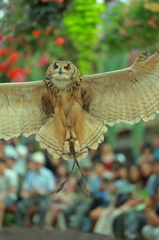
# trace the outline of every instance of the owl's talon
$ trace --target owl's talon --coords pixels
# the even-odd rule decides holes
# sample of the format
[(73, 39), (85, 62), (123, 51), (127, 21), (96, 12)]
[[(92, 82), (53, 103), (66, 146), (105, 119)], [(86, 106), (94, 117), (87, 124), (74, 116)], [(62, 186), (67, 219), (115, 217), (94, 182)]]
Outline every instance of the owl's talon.
[(74, 143), (74, 150), (76, 153), (80, 152), (80, 145), (78, 140), (75, 140)]
[(65, 140), (64, 145), (64, 152), (66, 153), (70, 153), (70, 145), (69, 140)]

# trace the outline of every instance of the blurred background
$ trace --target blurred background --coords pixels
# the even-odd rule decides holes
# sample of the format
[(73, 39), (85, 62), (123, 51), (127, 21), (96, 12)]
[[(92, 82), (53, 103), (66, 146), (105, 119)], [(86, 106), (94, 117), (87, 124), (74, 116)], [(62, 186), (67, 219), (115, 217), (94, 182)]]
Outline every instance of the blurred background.
[[(116, 0), (112, 1), (106, 0), (35, 0), (29, 1), (21, 0), (17, 1), (1, 0), (0, 13), (0, 19), (1, 23), (0, 30), (0, 82), (13, 82), (34, 81), (43, 79), (48, 65), (55, 60), (68, 60), (73, 62), (80, 70), (84, 74), (90, 74), (120, 69), (131, 65), (139, 54), (147, 48), (150, 54), (158, 50), (159, 46), (158, 38), (159, 30), (159, 4), (157, 0), (150, 1)], [(136, 157), (139, 152), (138, 146), (140, 142), (151, 139), (153, 133), (159, 132), (158, 117), (153, 121), (146, 123), (141, 122), (132, 126), (124, 124), (119, 124), (113, 127), (109, 127), (107, 135), (108, 140), (116, 151), (123, 151), (129, 158)]]
[[(14, 82), (35, 81), (44, 79), (46, 70), (50, 63), (56, 60), (68, 60), (73, 62), (80, 70), (83, 75), (116, 70), (130, 66), (141, 52), (147, 49), (150, 55), (159, 50), (159, 0), (43, 0), (0, 0), (0, 83)], [(159, 158), (159, 118), (158, 114), (154, 120), (147, 122), (140, 121), (132, 126), (128, 124), (121, 123), (111, 127), (108, 126), (108, 131), (105, 136), (105, 145), (100, 147), (95, 151), (90, 151), (89, 159), (93, 165), (84, 166), (83, 169), (92, 169), (96, 162), (103, 162), (104, 166), (104, 175), (106, 172), (113, 173), (117, 166), (110, 168), (109, 163), (113, 161), (121, 163), (138, 164), (150, 162), (155, 158)], [(9, 142), (5, 142), (1, 139), (1, 157), (11, 157), (19, 159), (19, 153), (16, 147), (19, 143), (27, 148), (22, 153), (26, 165), (23, 175), (23, 179), (27, 170), (32, 169), (30, 154), (40, 150), (38, 145), (35, 141), (33, 136), (26, 139), (21, 136), (18, 140), (13, 139)], [(65, 162), (64, 163), (60, 160), (60, 164), (64, 164), (65, 170), (58, 170), (59, 162), (44, 152), (46, 162), (45, 166), (57, 177), (62, 175), (67, 176), (67, 169), (71, 166)], [(13, 146), (17, 156), (9, 152), (9, 156), (7, 154), (7, 146)], [(107, 174), (106, 180), (113, 179), (112, 175)], [(20, 194), (17, 201), (21, 200)], [(92, 172), (98, 172), (98, 168)], [(149, 174), (152, 175), (152, 168)], [(103, 161), (101, 156), (104, 156)]]

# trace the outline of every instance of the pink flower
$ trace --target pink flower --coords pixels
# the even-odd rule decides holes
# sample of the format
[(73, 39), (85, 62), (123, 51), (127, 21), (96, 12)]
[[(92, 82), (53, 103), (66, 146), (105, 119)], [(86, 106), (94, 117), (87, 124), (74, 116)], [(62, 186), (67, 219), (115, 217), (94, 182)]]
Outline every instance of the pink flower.
[(137, 21), (127, 21), (123, 23), (123, 26), (134, 26), (140, 23), (138, 22), (140, 21), (135, 20)]
[(120, 34), (124, 36), (127, 36), (128, 34), (126, 30), (124, 29), (120, 29), (119, 31), (119, 35)]
[(154, 28), (158, 28), (159, 26), (158, 26), (153, 18), (152, 18), (148, 20), (147, 23)]
[(41, 0), (41, 2), (45, 3), (49, 1), (60, 3), (63, 3), (65, 1), (63, 0)]
[(63, 0), (49, 0), (51, 1), (59, 3), (63, 3), (65, 1)]
[(37, 61), (36, 66), (41, 67), (45, 66), (48, 62), (48, 58), (47, 55), (43, 54), (45, 55), (42, 55), (38, 62)]
[(126, 14), (127, 13), (131, 10), (126, 6), (123, 10), (122, 12)]

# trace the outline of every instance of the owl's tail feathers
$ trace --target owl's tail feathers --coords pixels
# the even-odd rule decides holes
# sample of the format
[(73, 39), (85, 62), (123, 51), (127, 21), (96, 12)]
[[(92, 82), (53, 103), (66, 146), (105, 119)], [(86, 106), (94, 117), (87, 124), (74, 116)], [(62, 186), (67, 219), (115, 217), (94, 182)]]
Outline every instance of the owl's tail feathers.
[(107, 127), (90, 115), (90, 114), (86, 112), (84, 113), (85, 119), (85, 136), (84, 143), (86, 147), (93, 149), (97, 149), (99, 144), (99, 143), (103, 142), (104, 138), (104, 133), (108, 132), (107, 131)]
[(63, 143), (62, 145), (57, 137), (57, 130), (55, 126), (54, 119), (54, 118), (50, 117), (46, 122), (40, 129), (36, 135), (36, 139), (39, 143), (41, 148), (47, 149), (48, 152), (56, 159), (58, 159), (62, 154), (64, 149), (63, 148)]
[[(47, 150), (56, 160), (60, 157), (71, 162), (74, 161), (74, 157), (72, 153), (65, 152), (64, 146), (65, 134), (63, 137), (63, 139), (59, 140), (59, 136), (63, 135), (63, 134), (59, 134), (57, 124), (55, 124), (53, 116), (46, 121), (46, 122), (40, 129), (36, 135), (36, 139), (39, 143), (42, 148), (47, 149)], [(104, 139), (104, 135), (103, 135), (107, 130), (106, 126), (104, 125), (93, 117), (88, 113), (84, 110), (84, 120), (83, 124), (84, 128), (82, 130), (81, 138), (82, 139), (78, 139), (78, 133), (77, 135), (77, 139), (79, 140), (80, 144), (80, 150), (79, 152), (75, 152), (75, 156), (78, 161), (82, 158), (86, 158), (88, 154), (88, 148), (95, 149), (97, 149), (100, 142), (101, 143)]]
[[(97, 149), (99, 144), (99, 143), (103, 142), (104, 138), (104, 133), (107, 132), (107, 127), (93, 117), (88, 113), (85, 110), (84, 112), (84, 125), (83, 123), (84, 128), (83, 130), (81, 142), (81, 146), (80, 151), (75, 153), (75, 156), (77, 160), (80, 160), (82, 158), (86, 158), (88, 154), (88, 148), (95, 149)], [(73, 161), (73, 158), (72, 154), (70, 155), (63, 153), (62, 158), (69, 161)], [(82, 129), (81, 130), (82, 132)]]

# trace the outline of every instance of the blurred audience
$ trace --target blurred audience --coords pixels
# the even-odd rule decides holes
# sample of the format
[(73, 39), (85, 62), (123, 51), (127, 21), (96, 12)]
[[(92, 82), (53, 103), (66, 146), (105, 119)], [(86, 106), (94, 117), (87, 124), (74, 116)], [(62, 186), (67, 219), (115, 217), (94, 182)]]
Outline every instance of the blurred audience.
[(39, 227), (43, 227), (44, 223), (45, 216), (49, 205), (50, 196), (53, 192), (55, 189), (55, 180), (53, 175), (51, 171), (48, 169), (44, 167), (45, 161), (45, 157), (43, 153), (41, 152), (36, 152), (32, 154), (32, 160), (34, 163), (34, 167), (33, 169), (28, 171), (25, 178), (24, 183), (23, 189), (21, 194), (22, 200), (17, 203), (17, 223), (20, 227), (25, 225), (26, 216), (30, 209), (29, 208), (34, 205), (36, 206), (39, 213), (39, 219), (38, 223)]
[(9, 173), (6, 168), (6, 163), (4, 159), (0, 158), (0, 229), (2, 228), (4, 215), (6, 207), (7, 207), (15, 203), (16, 198), (15, 191), (15, 190), (17, 186), (17, 182), (12, 177)]
[(95, 175), (92, 170), (93, 165), (91, 161), (91, 160), (84, 161), (84, 160), (80, 163), (81, 169), (85, 177), (85, 180), (87, 184), (87, 189), (90, 193), (90, 197), (88, 197), (84, 191), (82, 186), (83, 182), (81, 177), (78, 178), (78, 181), (76, 189), (76, 193), (78, 194), (78, 198), (74, 201), (74, 203), (67, 207), (68, 208), (63, 209), (63, 212), (66, 220), (67, 226), (68, 227), (76, 229), (81, 229), (82, 227), (82, 222), (84, 217), (88, 212), (93, 201), (93, 199), (92, 192), (94, 195), (94, 183), (96, 178), (98, 178), (99, 177)]
[(159, 135), (155, 135), (153, 138), (152, 142), (154, 150), (153, 148), (153, 155), (154, 159), (159, 159)]
[(30, 227), (35, 225), (47, 229), (52, 229), (57, 226), (62, 229), (71, 228), (86, 231), (90, 231), (115, 237), (115, 240), (159, 240), (159, 135), (155, 135), (151, 143), (143, 143), (140, 149), (140, 155), (136, 160), (136, 165), (130, 164), (122, 153), (114, 153), (110, 144), (106, 142), (102, 143), (97, 150), (89, 150), (88, 158), (80, 160), (81, 169), (85, 177), (88, 192), (90, 192), (90, 197), (87, 196), (82, 187), (83, 182), (78, 168), (75, 168), (74, 173), (69, 177), (65, 186), (60, 192), (56, 193), (59, 185), (67, 179), (72, 164), (60, 159), (55, 159), (44, 150), (39, 152), (37, 144), (31, 137), (26, 144), (21, 144), (20, 138), (13, 138), (8, 141), (0, 140), (0, 228), (2, 228), (4, 217), (8, 210), (14, 209), (13, 213), (16, 217), (16, 222), (19, 226)]
[(159, 238), (159, 185), (158, 185), (155, 196), (156, 204), (153, 205), (157, 205), (156, 206), (155, 210), (153, 207), (149, 206), (147, 206), (146, 213), (147, 226), (146, 224), (142, 229), (142, 234), (145, 240), (158, 240)]
[(5, 154), (7, 157), (11, 157), (15, 159), (15, 163), (13, 167), (13, 168), (15, 171), (19, 176), (19, 177), (23, 178), (26, 172), (27, 158), (28, 153), (28, 149), (26, 145), (20, 144), (19, 139), (18, 137), (15, 137), (9, 140), (7, 145), (5, 145), (4, 150)]
[[(75, 201), (77, 201), (78, 195), (76, 192), (77, 183), (77, 179), (74, 175), (70, 176), (70, 177), (65, 185), (65, 188), (61, 191), (57, 193), (52, 196), (52, 201), (48, 210), (48, 213), (46, 219), (46, 224), (45, 228), (48, 229), (54, 228), (55, 224), (59, 224), (61, 229), (65, 229), (67, 228), (67, 224), (64, 218), (62, 222), (63, 223), (58, 222), (59, 215), (63, 217), (63, 210), (74, 204)], [(60, 181), (61, 183), (64, 181)], [(59, 185), (58, 183), (57, 188)]]
[(153, 148), (151, 144), (149, 143), (144, 143), (142, 146), (141, 144), (140, 151), (141, 154), (137, 160), (137, 164), (141, 164), (147, 162), (151, 162), (153, 159)]
[(102, 143), (99, 147), (99, 153), (101, 161), (104, 163), (105, 169), (106, 171), (110, 171), (111, 167), (111, 166), (113, 163), (115, 158), (115, 154), (112, 150), (112, 148), (110, 144), (108, 143)]
[(145, 240), (151, 240), (149, 239), (158, 240), (159, 238), (159, 159), (155, 159), (153, 163), (153, 167), (154, 175), (153, 174), (150, 178), (150, 183), (148, 189), (148, 198), (146, 202), (146, 215), (147, 225), (143, 227), (142, 232), (142, 234)]

